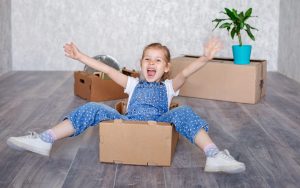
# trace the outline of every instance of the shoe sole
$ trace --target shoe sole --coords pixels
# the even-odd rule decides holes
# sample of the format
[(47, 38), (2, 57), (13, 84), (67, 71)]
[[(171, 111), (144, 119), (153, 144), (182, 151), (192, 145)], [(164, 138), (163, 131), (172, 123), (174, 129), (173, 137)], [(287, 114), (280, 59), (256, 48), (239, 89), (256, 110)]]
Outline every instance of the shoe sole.
[(43, 151), (39, 148), (34, 147), (31, 145), (25, 144), (27, 143), (19, 142), (19, 141), (12, 138), (9, 138), (7, 141), (7, 145), (14, 149), (15, 149), (19, 151), (25, 151), (25, 150), (29, 151), (45, 156), (49, 156), (49, 152), (45, 151)]
[(6, 140), (8, 141), (6, 142), (9, 147), (15, 150), (20, 151), (26, 151), (26, 150), (20, 147), (19, 147), (11, 142), (10, 140)]
[(238, 166), (234, 167), (226, 167), (226, 169), (224, 168), (213, 168), (205, 167), (204, 171), (207, 172), (220, 172), (231, 173), (231, 174), (244, 172), (246, 170), (245, 166)]

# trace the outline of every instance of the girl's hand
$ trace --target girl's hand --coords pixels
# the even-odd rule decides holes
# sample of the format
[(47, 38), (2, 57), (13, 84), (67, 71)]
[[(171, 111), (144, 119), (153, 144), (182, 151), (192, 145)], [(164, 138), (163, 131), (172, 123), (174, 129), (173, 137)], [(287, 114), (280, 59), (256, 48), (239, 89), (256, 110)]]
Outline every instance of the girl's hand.
[(80, 57), (82, 54), (78, 49), (75, 44), (71, 42), (71, 43), (68, 44), (67, 42), (64, 46), (64, 51), (66, 56), (75, 60), (80, 60)]
[(219, 39), (215, 37), (214, 37), (210, 39), (209, 40), (204, 46), (204, 56), (208, 59), (206, 60), (210, 60), (213, 59), (214, 55), (219, 51), (221, 50), (223, 46)]

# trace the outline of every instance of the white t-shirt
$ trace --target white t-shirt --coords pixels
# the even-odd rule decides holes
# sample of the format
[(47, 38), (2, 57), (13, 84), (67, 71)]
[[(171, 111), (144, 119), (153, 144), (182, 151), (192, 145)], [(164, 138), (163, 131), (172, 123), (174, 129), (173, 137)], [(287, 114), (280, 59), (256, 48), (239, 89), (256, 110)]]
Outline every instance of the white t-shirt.
[[(132, 77), (128, 76), (128, 79), (126, 87), (124, 91), (125, 94), (126, 92), (129, 96), (128, 102), (127, 105), (127, 109), (129, 104), (134, 90), (136, 86), (139, 82), (139, 79), (137, 78)], [(170, 107), (170, 104), (173, 97), (178, 95), (179, 94), (179, 90), (175, 92), (173, 88), (172, 82), (173, 81), (168, 79), (163, 82), (165, 84), (167, 92), (168, 103), (168, 107)]]

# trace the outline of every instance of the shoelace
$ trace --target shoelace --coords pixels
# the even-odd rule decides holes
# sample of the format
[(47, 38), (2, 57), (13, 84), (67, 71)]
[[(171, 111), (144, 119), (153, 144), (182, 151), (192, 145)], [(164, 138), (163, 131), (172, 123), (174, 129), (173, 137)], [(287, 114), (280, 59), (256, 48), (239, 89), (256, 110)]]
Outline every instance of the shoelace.
[(234, 158), (232, 157), (227, 149), (225, 149), (225, 150), (220, 152), (220, 155), (223, 157), (221, 158), (232, 160), (234, 160)]
[(25, 136), (28, 138), (36, 138), (40, 135), (37, 133), (32, 131), (28, 131), (29, 135)]

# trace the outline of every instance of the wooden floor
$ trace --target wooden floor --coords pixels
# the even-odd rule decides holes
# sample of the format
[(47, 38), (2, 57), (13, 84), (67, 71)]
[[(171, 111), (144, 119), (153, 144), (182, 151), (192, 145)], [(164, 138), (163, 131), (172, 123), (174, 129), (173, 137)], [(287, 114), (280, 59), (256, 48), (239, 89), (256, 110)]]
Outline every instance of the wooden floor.
[[(156, 167), (104, 164), (98, 163), (98, 127), (91, 128), (83, 134), (77, 137), (64, 139), (55, 143), (50, 158), (27, 152), (20, 152), (10, 149), (6, 144), (6, 139), (10, 136), (17, 136), (22, 135), (31, 130), (39, 132), (51, 127), (62, 120), (66, 114), (76, 107), (87, 102), (73, 95), (73, 72), (12, 72), (0, 75), (0, 187), (41, 187), (45, 188), (68, 187), (151, 187), (238, 187), (252, 187), (256, 188), (263, 187), (299, 187), (300, 183), (300, 84), (278, 73), (268, 73), (267, 88), (267, 96), (256, 105), (241, 104), (200, 99), (181, 97), (174, 98), (181, 104), (191, 105), (197, 113), (210, 123), (210, 135), (218, 146), (222, 149), (227, 148), (235, 158), (245, 163), (247, 168), (244, 173), (232, 175), (220, 173), (204, 173), (205, 158), (204, 153), (181, 136), (171, 167)], [(116, 101), (110, 101), (104, 103), (113, 106)]]

